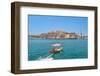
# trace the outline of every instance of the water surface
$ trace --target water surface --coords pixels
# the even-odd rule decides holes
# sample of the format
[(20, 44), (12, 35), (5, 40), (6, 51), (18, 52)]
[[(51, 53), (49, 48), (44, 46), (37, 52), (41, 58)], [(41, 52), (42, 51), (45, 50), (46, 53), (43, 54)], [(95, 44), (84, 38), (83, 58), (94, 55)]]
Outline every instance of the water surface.
[(53, 39), (55, 40), (45, 39), (35, 39), (29, 38), (28, 43), (28, 58), (29, 62), (31, 60), (38, 60), (40, 58), (45, 58), (50, 55), (49, 51), (53, 48), (52, 47), (51, 45), (55, 43), (61, 43), (63, 48), (63, 51), (55, 55), (50, 56), (54, 59), (74, 59), (87, 58), (88, 56), (88, 40), (83, 40), (73, 39), (61, 40), (57, 40)]

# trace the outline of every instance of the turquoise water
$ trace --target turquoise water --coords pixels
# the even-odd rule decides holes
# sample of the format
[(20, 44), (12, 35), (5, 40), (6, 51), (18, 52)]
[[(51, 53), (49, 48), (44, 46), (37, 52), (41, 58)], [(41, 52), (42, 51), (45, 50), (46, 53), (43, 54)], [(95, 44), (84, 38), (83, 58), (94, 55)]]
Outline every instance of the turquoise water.
[(61, 43), (63, 48), (63, 51), (55, 55), (51, 55), (52, 58), (55, 59), (75, 59), (84, 58), (88, 58), (88, 40), (81, 40), (75, 39), (71, 40), (73, 39), (63, 40), (56, 40), (42, 39), (30, 39), (29, 37), (28, 48), (28, 58), (29, 62), (31, 60), (38, 60), (40, 58), (47, 58), (45, 57), (50, 56), (50, 55), (49, 51), (53, 48), (52, 47), (51, 45), (55, 43)]

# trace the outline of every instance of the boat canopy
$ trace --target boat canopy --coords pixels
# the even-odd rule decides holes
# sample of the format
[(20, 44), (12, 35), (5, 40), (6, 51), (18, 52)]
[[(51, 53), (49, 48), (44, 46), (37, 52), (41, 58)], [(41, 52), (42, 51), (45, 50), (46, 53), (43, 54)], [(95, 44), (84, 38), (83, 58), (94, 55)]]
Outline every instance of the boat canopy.
[(54, 43), (56, 44), (52, 44), (52, 46), (57, 47), (58, 45), (58, 47), (62, 45), (59, 43)]

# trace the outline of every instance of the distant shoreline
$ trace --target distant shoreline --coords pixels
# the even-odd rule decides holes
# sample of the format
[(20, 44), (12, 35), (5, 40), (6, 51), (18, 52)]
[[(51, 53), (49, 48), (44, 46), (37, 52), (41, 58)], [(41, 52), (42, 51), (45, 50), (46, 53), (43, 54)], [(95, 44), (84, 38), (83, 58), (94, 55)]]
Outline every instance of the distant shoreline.
[(29, 37), (39, 39), (88, 39), (88, 36), (83, 35), (82, 33), (78, 34), (74, 32), (69, 32), (58, 30), (54, 31), (52, 31), (45, 33), (43, 33), (35, 35), (30, 34), (32, 35), (28, 35)]
[(49, 39), (37, 38), (29, 38), (27, 39), (38, 40), (89, 40), (87, 39), (71, 39), (73, 38), (65, 39)]

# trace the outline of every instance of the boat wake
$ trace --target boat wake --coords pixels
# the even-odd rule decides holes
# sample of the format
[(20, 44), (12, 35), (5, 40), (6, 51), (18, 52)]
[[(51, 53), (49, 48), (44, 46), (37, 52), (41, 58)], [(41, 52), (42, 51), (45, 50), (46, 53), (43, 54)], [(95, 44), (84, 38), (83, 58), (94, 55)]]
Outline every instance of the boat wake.
[(40, 60), (48, 60), (46, 61), (50, 60), (54, 60), (53, 55), (56, 54), (60, 53), (63, 49), (63, 46), (62, 48), (60, 43), (54, 43), (56, 44), (52, 44), (53, 48), (50, 52), (49, 50), (50, 54), (48, 56), (42, 57), (41, 56), (37, 59)]
[(41, 61), (42, 60), (47, 60), (45, 61), (54, 60), (52, 56), (54, 54), (51, 54), (46, 57), (41, 57), (41, 56), (37, 59)]

